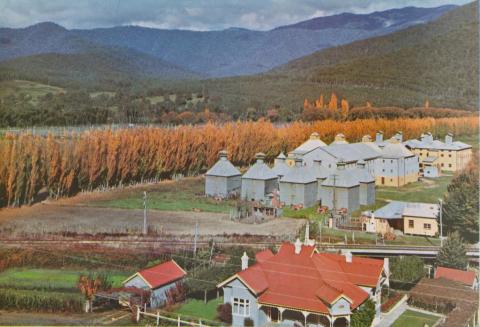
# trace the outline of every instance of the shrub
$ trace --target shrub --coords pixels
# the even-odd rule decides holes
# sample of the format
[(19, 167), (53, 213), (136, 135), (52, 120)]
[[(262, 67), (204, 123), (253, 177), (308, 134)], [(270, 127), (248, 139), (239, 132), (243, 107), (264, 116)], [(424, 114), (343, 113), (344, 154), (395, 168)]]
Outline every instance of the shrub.
[(371, 326), (371, 324), (375, 316), (375, 306), (374, 302), (370, 299), (363, 304), (355, 311), (354, 312), (351, 317), (351, 327), (360, 327)]
[(232, 307), (230, 303), (224, 303), (226, 304), (222, 304), (218, 305), (217, 310), (217, 315), (219, 320), (228, 324), (231, 324), (232, 322)]
[(31, 311), (60, 312), (82, 312), (83, 306), (83, 297), (77, 294), (53, 292), (7, 289), (0, 289), (0, 306), (2, 309), (25, 310)]
[(423, 260), (419, 257), (415, 256), (409, 257), (396, 257), (391, 260), (391, 274), (392, 286), (402, 289), (408, 289), (412, 287), (419, 280), (424, 276), (424, 264)]

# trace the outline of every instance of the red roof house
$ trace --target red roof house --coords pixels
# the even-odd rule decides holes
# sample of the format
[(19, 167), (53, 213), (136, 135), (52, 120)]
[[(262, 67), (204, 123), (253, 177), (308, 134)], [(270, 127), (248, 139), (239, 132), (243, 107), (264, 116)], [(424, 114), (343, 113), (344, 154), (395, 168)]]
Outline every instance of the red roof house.
[(460, 282), (474, 289), (478, 288), (477, 287), (477, 278), (475, 272), (471, 271), (468, 271), (438, 266), (435, 272), (435, 278), (443, 278), (455, 281)]
[(134, 287), (151, 291), (151, 299), (150, 303), (151, 307), (159, 307), (165, 302), (167, 297), (166, 293), (171, 287), (176, 287), (177, 283), (182, 281), (187, 274), (174, 260), (172, 260), (144, 269), (132, 275), (123, 282), (124, 287), (129, 288)]
[[(238, 313), (249, 314), (248, 318), (255, 320), (255, 326), (261, 326), (272, 320), (286, 320), (299, 321), (303, 326), (306, 322), (313, 324), (329, 323), (339, 317), (349, 320), (350, 314), (370, 297), (379, 299), (379, 290), (386, 279), (383, 260), (362, 258), (345, 255), (326, 253), (318, 253), (314, 246), (303, 245), (297, 240), (297, 244), (283, 243), (275, 256), (270, 250), (263, 251), (257, 254), (255, 264), (239, 272), (218, 285), (224, 289), (224, 301), (232, 304), (234, 326), (244, 326), (240, 320), (246, 317), (238, 317)], [(246, 307), (247, 299), (249, 308), (242, 311), (242, 305)], [(317, 319), (327, 319), (323, 323)]]

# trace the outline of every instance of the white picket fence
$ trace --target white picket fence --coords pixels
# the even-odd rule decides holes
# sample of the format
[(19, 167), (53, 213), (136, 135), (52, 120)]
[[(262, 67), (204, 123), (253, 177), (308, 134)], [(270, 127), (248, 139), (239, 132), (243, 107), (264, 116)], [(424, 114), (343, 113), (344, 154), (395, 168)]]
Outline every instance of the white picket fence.
[(138, 322), (139, 321), (141, 316), (149, 317), (157, 319), (156, 320), (156, 326), (159, 326), (160, 322), (160, 320), (168, 321), (170, 323), (174, 323), (178, 327), (183, 326), (206, 327), (213, 327), (213, 326), (203, 323), (201, 319), (198, 320), (198, 323), (192, 321), (182, 320), (180, 315), (177, 315), (177, 318), (168, 317), (163, 315), (158, 311), (155, 313), (150, 313), (143, 309), (139, 306), (137, 306), (137, 310), (136, 321)]

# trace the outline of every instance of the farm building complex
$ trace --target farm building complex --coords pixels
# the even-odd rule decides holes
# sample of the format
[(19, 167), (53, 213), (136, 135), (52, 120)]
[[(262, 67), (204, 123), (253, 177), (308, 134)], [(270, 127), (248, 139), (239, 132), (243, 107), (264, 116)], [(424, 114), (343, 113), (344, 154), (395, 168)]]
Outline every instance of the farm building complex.
[[(404, 141), (402, 132), (397, 133), (389, 139), (384, 140), (382, 132), (377, 132), (373, 142), (371, 135), (365, 135), (359, 143), (349, 143), (343, 134), (338, 134), (329, 146), (321, 140), (318, 133), (313, 132), (305, 142), (286, 155), (280, 152), (271, 168), (265, 161), (265, 155), (261, 153), (256, 154), (256, 162), (243, 174), (229, 162), (225, 151), (220, 152), (220, 159), (206, 174), (206, 195), (225, 198), (234, 195), (239, 195), (243, 200), (270, 203), (274, 196), (281, 205), (301, 207), (323, 206), (331, 210), (342, 209), (347, 212), (355, 211), (362, 205), (371, 205), (375, 203), (375, 186), (400, 187), (418, 181), (420, 176), (431, 177), (438, 177), (443, 169), (453, 171), (463, 168), (471, 157), (471, 146), (460, 142), (454, 142), (451, 134), (447, 135), (445, 142), (434, 140), (430, 133), (422, 134), (421, 139)], [(426, 222), (422, 225), (411, 227), (404, 225), (401, 230), (412, 234), (433, 235), (437, 233), (436, 226)], [(390, 225), (385, 222), (383, 228), (387, 229), (397, 223), (396, 218), (389, 218)]]

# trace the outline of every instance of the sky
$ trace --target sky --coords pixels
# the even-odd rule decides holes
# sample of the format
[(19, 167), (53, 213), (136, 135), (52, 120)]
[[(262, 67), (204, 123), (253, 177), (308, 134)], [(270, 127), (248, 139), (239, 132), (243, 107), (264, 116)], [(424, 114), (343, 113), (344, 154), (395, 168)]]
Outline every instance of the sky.
[(367, 13), (408, 6), (433, 7), (448, 4), (461, 5), (471, 1), (467, 0), (0, 0), (0, 26), (17, 28), (27, 26), (46, 21), (52, 21), (70, 29), (75, 28), (86, 29), (100, 27), (107, 27), (123, 25), (135, 25), (155, 28), (201, 30), (219, 30), (232, 27), (238, 27), (259, 30), (266, 30), (319, 16), (325, 16), (344, 12), (361, 13)]

